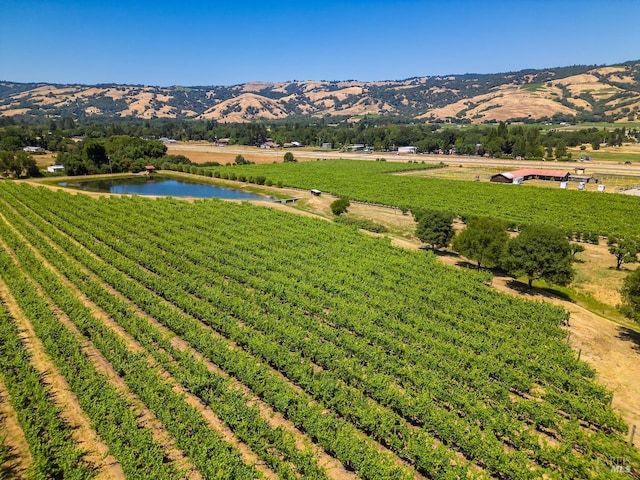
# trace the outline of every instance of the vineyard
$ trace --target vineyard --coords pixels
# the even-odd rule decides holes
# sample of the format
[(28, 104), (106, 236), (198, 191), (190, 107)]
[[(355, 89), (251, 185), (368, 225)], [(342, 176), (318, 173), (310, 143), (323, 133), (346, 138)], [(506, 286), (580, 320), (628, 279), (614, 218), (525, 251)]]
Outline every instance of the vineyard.
[(552, 224), (570, 233), (580, 235), (587, 233), (603, 235), (615, 234), (632, 236), (637, 235), (637, 225), (640, 220), (640, 197), (543, 188), (522, 185), (517, 186), (482, 182), (472, 182), (408, 176), (392, 175), (404, 171), (431, 168), (435, 165), (345, 160), (328, 160), (311, 162), (222, 167), (210, 167), (214, 174), (225, 176), (233, 173), (237, 178), (264, 177), (274, 184), (281, 182), (286, 186), (308, 189), (317, 189), (356, 200), (398, 207), (405, 209), (428, 208), (448, 211), (462, 217), (481, 216), (501, 219), (514, 226), (530, 224)]
[[(640, 469), (640, 454), (627, 443), (628, 427), (610, 407), (612, 393), (596, 383), (594, 371), (567, 346), (566, 312), (549, 304), (529, 302), (501, 294), (486, 286), (484, 274), (447, 268), (429, 254), (395, 249), (388, 240), (363, 235), (350, 227), (252, 205), (211, 200), (189, 203), (167, 198), (154, 200), (137, 197), (94, 198), (4, 181), (0, 185), (0, 386), (4, 385), (31, 455), (25, 467), (36, 478), (85, 479), (116, 466), (129, 478), (338, 479), (480, 478), (519, 479), (629, 478), (611, 467), (621, 461), (632, 469)], [(97, 439), (104, 443), (117, 466), (102, 464), (81, 445), (49, 376), (66, 381)], [(325, 161), (263, 172), (306, 188), (348, 188), (324, 170)], [(350, 181), (365, 192), (386, 177), (373, 201), (393, 204), (394, 176), (381, 173), (408, 167), (375, 164), (376, 172), (352, 170)], [(427, 180), (402, 178), (412, 186), (397, 195), (400, 204), (412, 188), (445, 188)], [(46, 375), (35, 366), (32, 358), (40, 348), (51, 364)], [(0, 460), (10, 455), (0, 433)]]

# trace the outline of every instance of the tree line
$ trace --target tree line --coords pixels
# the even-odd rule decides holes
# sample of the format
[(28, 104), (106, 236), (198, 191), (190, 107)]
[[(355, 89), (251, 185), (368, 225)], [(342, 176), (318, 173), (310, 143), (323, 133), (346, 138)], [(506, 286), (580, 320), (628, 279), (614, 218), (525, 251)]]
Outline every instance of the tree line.
[[(453, 225), (454, 214), (436, 210), (419, 210), (413, 213), (417, 224), (415, 233), (418, 238), (434, 250), (450, 247), (465, 257), (476, 262), (477, 269), (489, 267), (501, 269), (515, 278), (526, 277), (529, 289), (535, 280), (544, 280), (557, 285), (566, 286), (573, 280), (575, 273), (572, 264), (575, 260), (575, 254), (585, 249), (581, 245), (569, 242), (566, 235), (560, 229), (545, 225), (530, 225), (523, 227), (517, 236), (511, 237), (508, 232), (506, 224), (496, 219), (482, 217), (466, 219), (466, 227), (456, 235)], [(623, 300), (620, 311), (628, 317), (640, 322), (640, 269), (636, 269), (626, 277), (621, 292)], [(608, 242), (609, 251), (616, 259), (616, 269), (621, 269), (623, 263), (637, 263), (640, 250), (640, 238), (609, 237)]]
[(52, 152), (66, 152), (75, 150), (73, 139), (105, 139), (115, 136), (125, 136), (155, 140), (165, 137), (183, 141), (215, 141), (224, 138), (232, 145), (258, 146), (270, 139), (281, 145), (290, 142), (299, 142), (304, 145), (319, 147), (327, 143), (338, 149), (357, 144), (367, 145), (376, 151), (393, 151), (401, 146), (415, 146), (419, 153), (441, 152), (468, 155), (488, 155), (492, 157), (519, 157), (531, 159), (570, 159), (568, 148), (588, 145), (597, 150), (603, 145), (614, 146), (640, 139), (640, 129), (620, 127), (609, 129), (588, 128), (572, 131), (544, 130), (538, 125), (508, 125), (502, 122), (496, 125), (479, 125), (462, 128), (441, 124), (397, 124), (366, 118), (356, 124), (328, 124), (321, 120), (315, 123), (305, 122), (278, 122), (270, 123), (222, 124), (212, 120), (149, 120), (141, 121), (79, 122), (67, 117), (62, 119), (52, 119), (42, 124), (16, 123), (11, 119), (0, 119), (0, 151), (15, 151), (27, 146), (38, 146)]

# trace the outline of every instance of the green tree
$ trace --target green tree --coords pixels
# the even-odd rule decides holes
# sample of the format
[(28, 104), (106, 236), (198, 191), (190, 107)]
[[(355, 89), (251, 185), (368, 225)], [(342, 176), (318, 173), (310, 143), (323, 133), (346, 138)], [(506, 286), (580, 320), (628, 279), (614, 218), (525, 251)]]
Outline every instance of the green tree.
[(340, 197), (340, 198), (331, 203), (330, 207), (334, 215), (338, 216), (346, 212), (350, 205), (350, 201), (348, 197)]
[(65, 169), (65, 174), (73, 176), (78, 175), (84, 175), (88, 174), (88, 170), (86, 165), (79, 154), (70, 152), (59, 152), (56, 158), (56, 162), (59, 164), (64, 165)]
[(512, 150), (513, 157), (525, 157), (526, 153), (526, 141), (524, 136), (520, 135), (515, 138), (514, 144)]
[(16, 151), (0, 151), (0, 174), (6, 174), (15, 178), (40, 176), (40, 172), (33, 157), (27, 153), (21, 150)]
[(284, 162), (287, 163), (291, 162), (295, 162), (297, 161), (294, 156), (291, 152), (286, 152), (284, 155)]
[(433, 210), (423, 210), (415, 213), (414, 217), (417, 223), (416, 230), (416, 235), (421, 241), (430, 245), (434, 250), (447, 247), (454, 235), (454, 231), (452, 226), (454, 215), (450, 213)]
[(614, 236), (610, 236), (607, 243), (609, 248), (609, 252), (616, 258), (616, 269), (620, 270), (623, 263), (636, 263), (638, 260), (638, 253), (640, 253), (640, 241), (635, 238), (626, 238)]
[(553, 227), (541, 225), (532, 225), (522, 229), (519, 235), (508, 242), (505, 256), (502, 263), (502, 267), (511, 274), (515, 276), (526, 276), (528, 280), (528, 285), (530, 289), (534, 279), (543, 279), (559, 285), (567, 285), (572, 280), (574, 273), (572, 266), (573, 256), (569, 242), (561, 231)]
[(567, 157), (568, 153), (566, 142), (563, 140), (559, 140), (556, 145), (555, 154), (558, 159)]
[(466, 228), (459, 233), (453, 240), (452, 248), (464, 256), (477, 262), (477, 268), (480, 269), (484, 263), (485, 266), (493, 266), (498, 265), (504, 252), (509, 236), (503, 223), (499, 220), (487, 218), (469, 219)]
[(251, 162), (247, 160), (241, 155), (240, 154), (235, 157), (235, 164), (238, 165), (246, 165), (251, 164)]
[(622, 300), (621, 311), (629, 318), (640, 321), (640, 269), (637, 269), (632, 272), (625, 278), (621, 292)]
[[(90, 139), (83, 142), (82, 153), (82, 158), (90, 174), (91, 173), (105, 173), (109, 171), (109, 158), (106, 151), (103, 140), (99, 139)], [(107, 170), (102, 171), (103, 166), (107, 166)]]

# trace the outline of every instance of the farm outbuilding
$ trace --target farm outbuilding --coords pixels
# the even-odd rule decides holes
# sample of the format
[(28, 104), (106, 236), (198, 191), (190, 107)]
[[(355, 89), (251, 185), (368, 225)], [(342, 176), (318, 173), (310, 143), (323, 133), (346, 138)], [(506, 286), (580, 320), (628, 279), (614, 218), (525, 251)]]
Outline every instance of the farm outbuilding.
[(569, 180), (569, 171), (546, 170), (542, 169), (521, 169), (515, 171), (498, 173), (491, 177), (491, 182), (504, 183), (510, 183), (517, 184), (530, 179), (536, 179), (562, 182)]
[(416, 154), (418, 149), (414, 146), (404, 146), (402, 147), (398, 147), (397, 152), (398, 155), (403, 154)]
[(587, 183), (598, 183), (598, 179), (595, 177), (591, 175), (573, 175), (573, 174), (569, 176), (569, 180), (572, 181), (582, 182)]
[(37, 146), (25, 146), (22, 150), (28, 153), (33, 153), (37, 154), (46, 153), (45, 149), (41, 147)]

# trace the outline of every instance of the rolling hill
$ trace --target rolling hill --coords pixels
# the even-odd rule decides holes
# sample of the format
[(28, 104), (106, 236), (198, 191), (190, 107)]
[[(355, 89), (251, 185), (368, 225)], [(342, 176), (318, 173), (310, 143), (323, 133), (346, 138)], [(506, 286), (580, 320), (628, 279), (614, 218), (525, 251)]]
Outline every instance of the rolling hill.
[(296, 81), (276, 83), (254, 82), (231, 86), (158, 87), (154, 86), (106, 84), (96, 85), (0, 82), (0, 116), (25, 117), (46, 117), (169, 118), (211, 119), (221, 122), (244, 122), (293, 118), (332, 118), (356, 121), (364, 115), (392, 116), (426, 121), (452, 121), (477, 123), (512, 120), (538, 120), (575, 117), (584, 120), (631, 121), (640, 119), (640, 61), (632, 61), (621, 64), (608, 66), (584, 65), (493, 74), (473, 74), (419, 77), (396, 81), (363, 82), (357, 81)]

